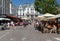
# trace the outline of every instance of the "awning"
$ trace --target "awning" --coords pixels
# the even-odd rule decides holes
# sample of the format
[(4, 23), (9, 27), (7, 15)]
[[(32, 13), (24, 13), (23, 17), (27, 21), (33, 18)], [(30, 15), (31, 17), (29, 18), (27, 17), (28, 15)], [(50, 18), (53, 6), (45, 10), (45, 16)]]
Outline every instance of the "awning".
[(14, 19), (20, 20), (22, 19), (14, 16), (7, 15), (6, 14), (7, 18)]
[(0, 18), (0, 20), (9, 20), (11, 19), (5, 18)]

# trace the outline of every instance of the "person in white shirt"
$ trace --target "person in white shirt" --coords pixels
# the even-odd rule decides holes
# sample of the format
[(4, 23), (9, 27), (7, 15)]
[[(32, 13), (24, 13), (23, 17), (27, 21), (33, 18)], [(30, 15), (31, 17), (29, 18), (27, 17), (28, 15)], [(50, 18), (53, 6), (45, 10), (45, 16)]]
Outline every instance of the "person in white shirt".
[(11, 28), (14, 29), (14, 22), (12, 20), (11, 22), (10, 25), (11, 23)]
[(56, 30), (57, 28), (54, 24), (53, 27), (50, 32), (51, 34), (52, 32), (56, 33)]
[(7, 26), (8, 24), (8, 29), (10, 27), (10, 23), (8, 21)]

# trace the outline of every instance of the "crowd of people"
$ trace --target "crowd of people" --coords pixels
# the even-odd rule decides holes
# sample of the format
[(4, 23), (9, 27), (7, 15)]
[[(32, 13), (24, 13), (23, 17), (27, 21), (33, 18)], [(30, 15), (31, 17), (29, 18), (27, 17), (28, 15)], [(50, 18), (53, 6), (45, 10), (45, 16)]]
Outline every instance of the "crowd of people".
[(30, 26), (32, 22), (29, 20), (25, 20), (21, 22), (19, 21), (20, 22), (9, 21), (11, 22), (1, 23), (1, 25), (2, 25), (4, 26), (0, 29), (4, 30), (8, 28), (10, 29), (14, 29), (16, 25), (17, 26), (24, 26), (25, 27), (30, 24)]
[(2, 27), (1, 26), (1, 30), (11, 29), (12, 28), (13, 29), (15, 25), (13, 21), (5, 23), (1, 23)]
[[(56, 24), (52, 22), (48, 22), (35, 20), (34, 23), (35, 30), (38, 30), (42, 32), (43, 33), (47, 32), (48, 33), (56, 33), (56, 28), (57, 30)], [(12, 21), (11, 22), (3, 23), (5, 24), (2, 23), (3, 26), (4, 24), (4, 27), (2, 27), (2, 31), (3, 30), (7, 28), (14, 29), (17, 23), (16, 23)], [(22, 25), (20, 25), (25, 27), (30, 24), (31, 26), (32, 22), (33, 21), (28, 20), (30, 21), (27, 20), (22, 21), (24, 22), (18, 22), (18, 25), (22, 23)]]
[(40, 31), (44, 33), (46, 32), (49, 33), (56, 33), (57, 29), (56, 31), (57, 28), (55, 23), (51, 22), (39, 21), (35, 21), (34, 25), (35, 29)]

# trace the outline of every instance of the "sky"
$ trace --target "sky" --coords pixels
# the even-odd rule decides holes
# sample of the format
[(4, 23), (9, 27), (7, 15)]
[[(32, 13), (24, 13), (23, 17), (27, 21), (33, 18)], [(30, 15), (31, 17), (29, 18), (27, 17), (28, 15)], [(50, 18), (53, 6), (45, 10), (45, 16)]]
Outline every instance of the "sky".
[[(25, 4), (26, 3), (30, 4), (34, 3), (34, 0), (12, 0), (12, 3), (16, 5), (17, 6), (19, 6), (21, 4)], [(60, 0), (58, 0), (57, 1), (60, 5)]]
[(57, 1), (60, 5), (60, 0), (58, 0)]
[(12, 0), (12, 3), (16, 5), (17, 6), (19, 6), (21, 4), (26, 4), (26, 3), (30, 4), (34, 3), (34, 0)]

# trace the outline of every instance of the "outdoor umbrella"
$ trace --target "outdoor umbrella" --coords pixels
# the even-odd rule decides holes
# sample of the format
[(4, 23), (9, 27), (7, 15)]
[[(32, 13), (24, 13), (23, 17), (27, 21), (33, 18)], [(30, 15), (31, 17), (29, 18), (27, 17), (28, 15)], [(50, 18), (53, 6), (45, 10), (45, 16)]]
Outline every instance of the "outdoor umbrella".
[(38, 16), (34, 19), (40, 20), (44, 20), (46, 18), (43, 16)]
[(46, 18), (49, 19), (55, 19), (60, 17), (60, 14), (56, 15), (52, 17)]
[(58, 14), (53, 17), (51, 18), (59, 18), (60, 16), (60, 14)]
[(47, 17), (51, 17), (55, 16), (55, 15), (47, 13), (41, 16)]

